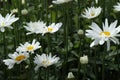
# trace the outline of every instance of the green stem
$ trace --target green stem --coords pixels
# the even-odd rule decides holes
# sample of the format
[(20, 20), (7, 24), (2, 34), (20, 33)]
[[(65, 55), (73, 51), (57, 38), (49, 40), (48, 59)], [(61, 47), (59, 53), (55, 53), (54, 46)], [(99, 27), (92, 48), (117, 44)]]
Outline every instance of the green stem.
[[(104, 80), (104, 66), (105, 68), (104, 63), (104, 57), (102, 60), (102, 80)], [(103, 53), (103, 55), (104, 55), (104, 54)]]
[(38, 80), (42, 80), (41, 77), (41, 68), (39, 68)]
[(45, 71), (45, 80), (49, 80), (49, 74), (48, 70), (50, 69), (46, 68)]
[(107, 53), (107, 49), (105, 50), (104, 51), (102, 55), (102, 80), (104, 80), (105, 74), (105, 64), (104, 66), (105, 62), (105, 53)]
[(65, 61), (66, 61), (65, 65), (66, 63), (66, 69), (67, 67), (68, 55), (68, 32), (69, 20), (69, 15), (67, 5), (66, 8), (66, 15), (64, 16), (67, 16), (67, 22), (65, 28), (65, 44), (66, 56)]
[[(77, 76), (78, 74), (77, 79), (79, 80), (80, 78), (80, 68), (81, 68), (80, 64), (80, 60), (78, 58), (78, 71)], [(78, 5), (77, 3), (78, 7), (77, 5), (78, 9), (78, 14), (77, 15), (79, 16), (80, 15), (79, 12), (81, 13), (81, 8), (80, 10), (81, 6), (80, 8), (80, 2), (82, 1), (78, 0)], [(80, 18), (78, 18), (77, 27), (78, 25), (77, 30), (80, 29), (81, 25), (81, 23)], [(79, 52), (79, 56), (81, 56), (81, 41), (82, 41), (80, 36), (79, 41), (80, 39)]]
[(96, 64), (97, 58), (97, 54), (96, 56), (97, 53), (95, 48), (95, 53), (94, 60), (95, 58), (94, 63), (94, 67), (96, 78), (97, 80), (97, 62)]
[(86, 78), (86, 64), (84, 64), (83, 67), (84, 72), (83, 75), (83, 80), (87, 79)]

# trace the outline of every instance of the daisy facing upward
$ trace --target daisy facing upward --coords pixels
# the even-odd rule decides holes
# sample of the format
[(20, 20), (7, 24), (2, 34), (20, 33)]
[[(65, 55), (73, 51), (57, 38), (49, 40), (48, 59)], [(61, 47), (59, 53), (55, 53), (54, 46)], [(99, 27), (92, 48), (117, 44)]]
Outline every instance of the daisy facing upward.
[(40, 48), (41, 48), (40, 43), (38, 42), (36, 42), (35, 38), (32, 42), (32, 44), (28, 42), (27, 42), (24, 44), (20, 44), (20, 46), (15, 50), (18, 52), (29, 52), (34, 53), (34, 51)]
[(82, 15), (82, 17), (89, 19), (95, 18), (95, 17), (99, 16), (102, 10), (102, 8), (100, 7), (92, 7), (85, 9), (85, 10)]
[(97, 24), (93, 22), (91, 26), (90, 25), (91, 30), (86, 30), (86, 36), (92, 39), (93, 41), (90, 45), (90, 47), (92, 47), (99, 44), (102, 45), (106, 42), (107, 42), (107, 50), (110, 50), (110, 41), (114, 42), (115, 44), (119, 44), (119, 40), (115, 37), (119, 37), (120, 35), (120, 34), (118, 34), (120, 31), (120, 26), (116, 27), (117, 25), (118, 20), (117, 22), (117, 20), (112, 23), (109, 25), (108, 24), (108, 19), (105, 19), (105, 25), (104, 23), (102, 27), (104, 28), (102, 30)]
[(51, 65), (56, 64), (59, 60), (61, 58), (57, 57), (55, 56), (57, 55), (53, 56), (52, 57), (51, 52), (49, 55), (47, 54), (42, 53), (44, 54), (40, 55), (37, 54), (34, 59), (34, 63), (36, 64), (35, 70), (36, 72), (39, 68), (40, 67), (45, 67), (46, 68)]
[(57, 24), (53, 23), (48, 26), (46, 25), (47, 24), (42, 21), (37, 21), (39, 22), (33, 22), (27, 23), (27, 26), (24, 26), (27, 31), (29, 31), (27, 34), (27, 35), (35, 33), (38, 34), (42, 34), (42, 36), (47, 33), (53, 33), (57, 32), (62, 25), (61, 21), (60, 23), (55, 23)]

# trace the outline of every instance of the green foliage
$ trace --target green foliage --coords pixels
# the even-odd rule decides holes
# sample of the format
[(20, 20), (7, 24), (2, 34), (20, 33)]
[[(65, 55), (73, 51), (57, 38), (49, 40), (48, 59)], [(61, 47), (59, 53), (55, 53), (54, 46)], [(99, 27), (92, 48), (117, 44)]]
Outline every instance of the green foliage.
[[(0, 42), (0, 80), (67, 80), (67, 77), (69, 72), (73, 72), (73, 73), (75, 77), (73, 80), (120, 80), (120, 52), (119, 45), (114, 45), (112, 42), (111, 46), (110, 51), (106, 51), (106, 44), (102, 45), (99, 45), (91, 48), (89, 44), (93, 41), (92, 40), (86, 37), (85, 34), (85, 30), (88, 29), (92, 22), (96, 22), (100, 27), (106, 18), (108, 18), (110, 22), (112, 22), (117, 19), (120, 22), (120, 16), (118, 11), (118, 13), (113, 11), (113, 6), (116, 5), (119, 0), (99, 0), (99, 4), (96, 4), (94, 0), (74, 0), (70, 2), (62, 4), (57, 5), (52, 3), (52, 0), (25, 0), (26, 3), (24, 4), (21, 3), (21, 0), (8, 0), (7, 2), (3, 1), (4, 2), (0, 1), (0, 13), (5, 16), (8, 12), (9, 14), (12, 9), (18, 9), (18, 13), (15, 13), (16, 16), (19, 17), (19, 21), (15, 22), (12, 26), (15, 28), (13, 30), (9, 29), (6, 29), (4, 33), (0, 32), (0, 37), (1, 35)], [(41, 43), (42, 47), (43, 48), (36, 50), (36, 52), (31, 57), (31, 59), (21, 63), (22, 64), (15, 64), (13, 68), (10, 71), (7, 67), (3, 62), (3, 60), (9, 58), (8, 55), (9, 53), (13, 53), (20, 44), (21, 43), (30, 42), (34, 39), (35, 39)], [(60, 22), (64, 23), (63, 24), (59, 31), (53, 34), (46, 34), (43, 36), (40, 34), (36, 34), (26, 35), (27, 32), (23, 26), (25, 26), (27, 22), (33, 21), (37, 21), (39, 20), (44, 21), (48, 25), (54, 22), (56, 23)], [(58, 63), (47, 68), (40, 67), (38, 72), (36, 73), (34, 70), (35, 64), (33, 63), (34, 57), (37, 54), (48, 53), (46, 54), (51, 53), (60, 57), (60, 61)], [(97, 17), (93, 19), (86, 19), (81, 16), (85, 8), (90, 7), (92, 6), (101, 6), (102, 8), (102, 13)], [(88, 55), (88, 60), (89, 58), (88, 64), (81, 64), (80, 61), (80, 57), (84, 55)], [(20, 11), (24, 9), (28, 9), (28, 14), (24, 15)], [(83, 34), (78, 34), (79, 29), (83, 30)], [(120, 25), (120, 24), (119, 22), (118, 25)]]

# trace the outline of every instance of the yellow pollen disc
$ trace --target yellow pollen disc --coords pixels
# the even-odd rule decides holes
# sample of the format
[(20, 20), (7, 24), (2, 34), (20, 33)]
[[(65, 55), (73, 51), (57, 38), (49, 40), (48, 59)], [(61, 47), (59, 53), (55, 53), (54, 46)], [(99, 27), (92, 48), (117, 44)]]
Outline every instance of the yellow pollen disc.
[(29, 51), (33, 50), (34, 46), (31, 45), (27, 47), (28, 52)]
[(45, 60), (41, 62), (43, 63), (41, 64), (46, 64), (48, 62)]
[(24, 55), (20, 55), (15, 58), (16, 61), (20, 61), (26, 58), (26, 56)]
[(5, 26), (5, 23), (3, 22), (2, 21), (1, 26)]
[(102, 32), (99, 34), (101, 35), (103, 34), (108, 37), (109, 35), (110, 37), (110, 32), (106, 31)]
[(52, 32), (53, 28), (48, 28), (48, 32)]
[(45, 65), (49, 65), (50, 63), (50, 61), (45, 60), (41, 62), (43, 63), (41, 64)]
[(93, 12), (92, 11), (91, 16), (94, 16), (96, 14)]

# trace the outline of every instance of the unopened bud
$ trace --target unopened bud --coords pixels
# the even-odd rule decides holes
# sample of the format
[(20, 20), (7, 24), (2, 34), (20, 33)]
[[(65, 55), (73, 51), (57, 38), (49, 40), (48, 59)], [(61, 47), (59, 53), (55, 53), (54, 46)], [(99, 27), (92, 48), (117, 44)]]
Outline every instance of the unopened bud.
[(87, 55), (83, 55), (83, 57), (80, 57), (80, 63), (83, 64), (87, 64), (88, 62), (88, 56)]
[(23, 1), (20, 3), (25, 4), (25, 0), (21, 0)]
[(83, 35), (84, 33), (85, 32), (81, 29), (79, 29), (77, 33), (80, 35)]
[(12, 10), (11, 9), (11, 13), (18, 13), (18, 9), (17, 8)]
[(23, 15), (27, 15), (28, 14), (28, 10), (27, 9), (23, 9), (22, 11), (21, 9), (21, 14)]
[(69, 72), (67, 78), (70, 79), (74, 78), (74, 76), (72, 72)]
[(50, 5), (49, 8), (52, 8), (53, 6), (54, 5)]

